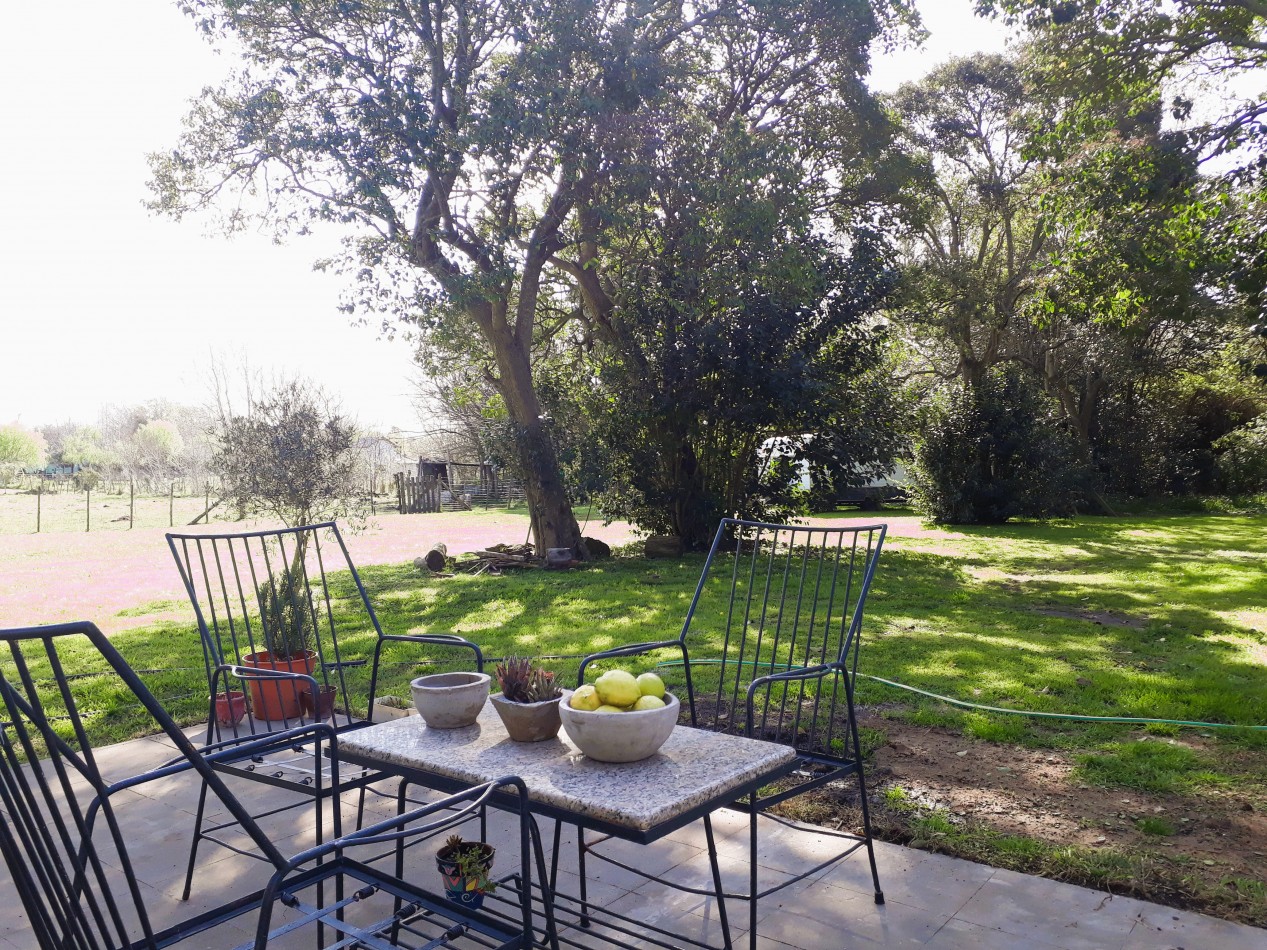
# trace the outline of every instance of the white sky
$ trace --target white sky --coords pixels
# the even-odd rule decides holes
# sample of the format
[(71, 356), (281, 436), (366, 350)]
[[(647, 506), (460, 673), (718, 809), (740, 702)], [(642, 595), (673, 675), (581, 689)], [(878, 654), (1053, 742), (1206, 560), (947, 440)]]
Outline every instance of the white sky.
[[(94, 422), (103, 403), (133, 404), (160, 397), (194, 405), (208, 400), (210, 355), (246, 354), (255, 369), (305, 373), (323, 382), (364, 425), (418, 427), (410, 398), (411, 350), (404, 342), (377, 339), (377, 327), (355, 327), (337, 309), (339, 278), (312, 272), (311, 262), (331, 250), (330, 238), (307, 238), (277, 247), (265, 234), (224, 238), (193, 219), (179, 224), (150, 215), (142, 206), (148, 172), (144, 155), (174, 145), (188, 100), (226, 73), (230, 64), (212, 54), (170, 0), (64, 0), (58, 3), (7, 4), (0, 43), (0, 254), (0, 420), (36, 425), (67, 420)], [(972, 18), (970, 0), (921, 0), (919, 6), (932, 35), (923, 50), (899, 52), (876, 63), (876, 88), (891, 89), (955, 54), (1003, 47), (1002, 27)]]

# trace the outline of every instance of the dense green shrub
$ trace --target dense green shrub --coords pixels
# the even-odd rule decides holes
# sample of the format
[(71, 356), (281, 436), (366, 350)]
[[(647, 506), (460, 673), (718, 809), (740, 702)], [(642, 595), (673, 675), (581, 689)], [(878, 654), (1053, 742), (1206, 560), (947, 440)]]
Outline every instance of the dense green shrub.
[(1072, 513), (1088, 485), (1085, 469), (1078, 461), (1075, 442), (1059, 421), (1055, 409), (1033, 383), (1015, 370), (989, 372), (978, 386), (952, 389), (933, 401), (915, 447), (913, 473), (916, 505), (935, 522), (953, 524), (999, 524), (1015, 517), (1044, 517)]
[(1218, 453), (1216, 465), (1220, 484), (1224, 491), (1236, 495), (1248, 495), (1267, 491), (1267, 415), (1263, 415), (1214, 442), (1214, 449)]

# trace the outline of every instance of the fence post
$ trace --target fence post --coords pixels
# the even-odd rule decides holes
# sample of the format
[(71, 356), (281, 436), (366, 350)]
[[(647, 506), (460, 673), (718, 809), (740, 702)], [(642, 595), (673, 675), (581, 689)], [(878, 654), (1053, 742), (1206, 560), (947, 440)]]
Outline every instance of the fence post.
[(134, 527), (135, 504), (134, 478), (130, 478), (129, 482), (130, 496), (129, 521), (129, 531)]
[(37, 485), (37, 518), (36, 533), (40, 533), (41, 529), (42, 505), (42, 491), (43, 479), (41, 478)]
[(174, 481), (169, 484), (169, 527), (174, 527)]
[(90, 507), (91, 491), (89, 487), (86, 491), (86, 532), (90, 532), (91, 528), (91, 511)]

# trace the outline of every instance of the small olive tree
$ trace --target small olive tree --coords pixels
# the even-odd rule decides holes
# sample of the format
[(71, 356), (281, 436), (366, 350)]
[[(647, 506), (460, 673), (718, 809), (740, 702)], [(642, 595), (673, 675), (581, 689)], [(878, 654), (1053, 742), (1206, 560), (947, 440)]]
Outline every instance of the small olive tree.
[(282, 382), (250, 396), (244, 413), (222, 412), (214, 435), (213, 470), (223, 481), (225, 499), (244, 511), (274, 517), (291, 527), (339, 517), (359, 521), (363, 516), (364, 502), (357, 477), (356, 427), (344, 416), (328, 394), (312, 381), (296, 379)]

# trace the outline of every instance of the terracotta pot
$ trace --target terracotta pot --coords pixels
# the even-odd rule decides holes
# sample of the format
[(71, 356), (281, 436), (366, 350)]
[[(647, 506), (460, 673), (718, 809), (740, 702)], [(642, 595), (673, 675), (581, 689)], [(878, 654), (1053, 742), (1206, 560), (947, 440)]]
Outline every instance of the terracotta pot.
[(332, 718), (337, 692), (335, 687), (318, 684), (317, 693), (314, 700), (314, 695), (310, 687), (306, 686), (300, 688), (300, 705), (304, 716), (316, 720), (324, 721)]
[(215, 698), (215, 714), (217, 722), (223, 725), (232, 726), (240, 722), (245, 715), (247, 707), (245, 694), (241, 691), (233, 690), (226, 693), (217, 694)]
[(562, 697), (535, 703), (519, 703), (506, 699), (499, 693), (490, 698), (511, 739), (522, 742), (534, 742), (547, 740), (556, 736), (561, 726), (559, 706)]
[[(481, 907), (486, 892), (478, 889), (478, 882), (463, 876), (455, 862), (450, 859), (450, 849), (446, 847), (439, 850), (436, 855), (437, 867), (442, 877), (447, 898), (474, 909)], [(491, 869), (495, 852), (493, 846), (479, 842), (464, 842), (460, 847), (464, 849), (477, 849), (481, 851), (481, 864), (487, 878), (487, 872)]]
[[(299, 718), (301, 711), (299, 695), (300, 686), (292, 682), (261, 680), (249, 680), (248, 684), (255, 718), (270, 721)], [(286, 659), (276, 658), (268, 651), (244, 655), (243, 665), (259, 668), (310, 675), (315, 667), (316, 653), (307, 651), (302, 655)]]

